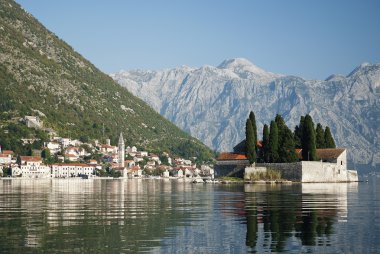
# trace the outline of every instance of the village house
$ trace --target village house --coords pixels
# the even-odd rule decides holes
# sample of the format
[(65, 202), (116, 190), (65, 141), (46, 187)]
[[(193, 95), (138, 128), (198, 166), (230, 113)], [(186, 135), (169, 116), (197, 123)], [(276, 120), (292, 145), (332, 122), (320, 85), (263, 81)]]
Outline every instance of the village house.
[(1, 164), (6, 165), (11, 163), (12, 157), (10, 154), (0, 154), (0, 166)]
[(25, 124), (26, 124), (28, 128), (34, 128), (39, 129), (43, 127), (43, 121), (40, 120), (39, 116), (25, 116), (24, 118)]
[(56, 141), (49, 141), (51, 142), (46, 142), (45, 141), (44, 146), (49, 149), (51, 154), (56, 154), (61, 151), (61, 147), (60, 143), (59, 143)]
[(50, 167), (46, 166), (47, 165), (42, 164), (42, 158), (37, 156), (21, 156), (21, 163), (20, 167), (17, 165), (12, 165), (12, 176), (20, 176), (24, 178), (47, 178), (51, 176), (51, 172)]
[(135, 166), (134, 166), (128, 169), (127, 173), (129, 178), (143, 177), (142, 176), (142, 171), (139, 165)]
[(108, 144), (104, 144), (100, 146), (100, 152), (103, 154), (116, 154), (118, 153), (118, 149), (117, 146), (113, 146)]
[(69, 164), (53, 164), (51, 165), (52, 175), (53, 177), (58, 178), (79, 177), (84, 175), (89, 176), (91, 176), (95, 174), (95, 165), (91, 164), (84, 164), (76, 163), (78, 164), (71, 163)]

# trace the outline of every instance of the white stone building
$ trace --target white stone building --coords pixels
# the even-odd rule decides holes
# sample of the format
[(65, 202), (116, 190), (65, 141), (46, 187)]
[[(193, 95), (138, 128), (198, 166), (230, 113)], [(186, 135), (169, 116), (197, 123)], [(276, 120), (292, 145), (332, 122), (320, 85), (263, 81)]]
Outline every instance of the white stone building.
[(68, 164), (64, 164), (60, 163), (62, 164), (52, 164), (51, 168), (52, 174), (53, 177), (58, 178), (78, 177), (82, 175), (85, 175), (90, 176), (95, 174), (95, 169), (96, 165), (92, 164), (82, 164), (78, 163)]
[(24, 178), (47, 178), (51, 177), (51, 172), (50, 167), (46, 166), (47, 165), (42, 164), (42, 159), (41, 157), (33, 156), (21, 156), (21, 163), (20, 168), (18, 165), (12, 166), (12, 176), (20, 176)]

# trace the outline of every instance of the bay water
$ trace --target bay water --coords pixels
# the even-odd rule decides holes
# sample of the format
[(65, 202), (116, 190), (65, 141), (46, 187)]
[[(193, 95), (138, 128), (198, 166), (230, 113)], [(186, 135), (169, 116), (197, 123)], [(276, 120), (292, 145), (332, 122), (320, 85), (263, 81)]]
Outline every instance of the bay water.
[(32, 179), (4, 179), (0, 180), (0, 253), (204, 253), (380, 253), (380, 178), (373, 178), (366, 182), (353, 183), (263, 184), (195, 184), (176, 180), (120, 179)]

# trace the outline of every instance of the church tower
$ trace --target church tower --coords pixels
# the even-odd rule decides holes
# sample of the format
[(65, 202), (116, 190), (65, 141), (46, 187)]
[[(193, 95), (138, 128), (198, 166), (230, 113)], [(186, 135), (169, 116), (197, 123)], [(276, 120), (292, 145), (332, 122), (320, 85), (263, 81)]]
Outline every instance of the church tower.
[(123, 136), (121, 132), (120, 135), (118, 143), (118, 165), (120, 168), (124, 168), (125, 158), (125, 146)]

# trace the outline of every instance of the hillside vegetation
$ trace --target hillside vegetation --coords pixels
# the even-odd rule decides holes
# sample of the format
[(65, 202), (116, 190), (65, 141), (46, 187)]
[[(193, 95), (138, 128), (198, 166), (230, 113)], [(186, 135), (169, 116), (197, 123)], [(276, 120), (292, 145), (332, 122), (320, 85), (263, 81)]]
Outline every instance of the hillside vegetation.
[[(144, 102), (134, 96), (115, 82), (76, 52), (67, 44), (49, 31), (32, 16), (25, 11), (14, 1), (6, 0), (0, 0), (0, 116), (1, 124), (0, 145), (11, 146), (13, 137), (7, 129), (11, 126), (22, 124), (17, 120), (26, 115), (40, 115), (46, 127), (52, 128), (57, 131), (59, 135), (74, 138), (86, 137), (95, 139), (110, 138), (112, 143), (116, 143), (119, 133), (123, 132), (126, 139), (126, 145), (134, 145), (152, 150), (175, 152), (180, 155), (210, 158), (213, 153), (200, 142), (185, 133), (158, 114)], [(29, 130), (24, 134), (30, 137), (41, 134)]]

